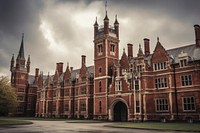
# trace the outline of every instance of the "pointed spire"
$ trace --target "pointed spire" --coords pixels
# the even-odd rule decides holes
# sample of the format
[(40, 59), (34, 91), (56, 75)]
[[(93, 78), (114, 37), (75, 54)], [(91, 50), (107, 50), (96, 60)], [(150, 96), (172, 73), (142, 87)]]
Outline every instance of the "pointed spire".
[(157, 37), (157, 42), (159, 42), (159, 37)]
[(69, 68), (69, 62), (67, 62), (67, 71)]
[(142, 47), (141, 49), (141, 44), (139, 44), (138, 57), (141, 56), (145, 55), (143, 53)]
[(30, 62), (31, 64), (30, 59), (30, 54), (28, 57), (26, 68), (27, 66), (27, 71), (29, 74), (30, 70)]
[(14, 53), (12, 56), (11, 62), (14, 62)]
[(28, 57), (27, 64), (30, 64), (30, 54)]
[(106, 14), (104, 20), (109, 20), (107, 14), (107, 0), (105, 0), (105, 12)]
[(125, 48), (123, 48), (123, 53), (125, 53)]
[(109, 19), (107, 15), (107, 12), (106, 10), (106, 15), (104, 19), (104, 21), (106, 20), (110, 20)]
[(20, 48), (19, 53), (17, 58), (20, 59), (18, 58), (22, 59), (25, 59), (24, 54), (24, 46), (23, 41), (24, 37), (24, 33), (22, 33), (22, 39)]
[(96, 16), (96, 20), (94, 26), (98, 26), (97, 18)]
[(11, 59), (10, 70), (11, 72), (12, 70), (12, 69), (14, 66), (14, 54), (13, 54)]
[(157, 37), (157, 44), (161, 45), (160, 40), (159, 42), (159, 37)]
[(119, 24), (118, 20), (117, 19), (117, 14), (115, 17), (115, 22), (114, 23), (115, 25)]

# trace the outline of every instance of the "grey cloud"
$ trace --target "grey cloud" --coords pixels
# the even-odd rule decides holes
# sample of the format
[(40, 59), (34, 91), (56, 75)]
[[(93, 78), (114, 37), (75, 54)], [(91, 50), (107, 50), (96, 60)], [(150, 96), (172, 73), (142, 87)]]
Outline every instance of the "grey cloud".
[[(40, 0), (29, 1), (25, 0), (1, 0), (0, 3), (0, 61), (0, 73), (9, 73), (9, 67), (12, 54), (14, 52), (16, 58), (21, 42), (21, 33), (25, 32), (25, 50), (26, 58), (30, 53), (31, 57), (31, 73), (34, 73), (35, 67), (39, 67), (46, 74), (49, 70), (51, 74), (55, 72), (55, 66), (56, 62), (64, 61), (64, 63), (69, 62), (70, 66), (74, 66), (76, 68), (80, 67), (81, 54), (87, 54), (87, 64), (89, 65), (93, 64), (93, 23), (90, 28), (81, 29), (85, 32), (81, 33), (77, 24), (75, 24), (71, 17), (74, 15), (77, 10), (84, 11), (89, 8), (96, 2), (99, 4), (92, 10), (96, 12), (100, 15), (98, 19), (99, 25), (103, 24), (103, 20), (105, 13), (104, 8), (104, 0), (56, 0), (52, 1)], [(200, 8), (199, 9), (200, 1), (196, 0), (120, 0), (108, 0), (108, 15), (110, 19), (110, 24), (114, 23), (115, 14), (118, 14), (118, 20), (120, 24), (120, 52), (125, 47), (128, 42), (134, 44), (134, 54), (136, 55), (139, 43), (143, 43), (143, 38), (146, 37), (151, 39), (151, 51), (153, 51), (156, 41), (156, 37), (160, 35), (161, 41), (165, 48), (170, 48), (192, 43), (194, 42), (194, 36), (193, 25), (200, 22), (199, 16)], [(49, 49), (50, 44), (44, 37), (41, 31), (40, 26), (42, 20), (49, 22), (55, 34), (53, 38), (57, 41), (57, 45), (59, 48), (60, 43), (65, 46), (66, 52), (60, 53)], [(65, 9), (72, 9), (71, 12), (59, 12), (59, 7)]]

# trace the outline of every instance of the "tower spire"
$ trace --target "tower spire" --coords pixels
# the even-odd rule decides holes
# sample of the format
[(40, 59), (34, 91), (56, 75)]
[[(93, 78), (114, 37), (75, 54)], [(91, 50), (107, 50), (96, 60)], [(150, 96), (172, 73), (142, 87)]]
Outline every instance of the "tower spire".
[(20, 48), (19, 53), (17, 58), (20, 59), (18, 58), (22, 59), (26, 59), (24, 57), (24, 45), (23, 41), (24, 37), (24, 33), (22, 33), (22, 39)]
[(109, 20), (107, 14), (107, 0), (105, 2), (105, 16), (104, 20)]
[(105, 0), (105, 11), (107, 17), (107, 0)]

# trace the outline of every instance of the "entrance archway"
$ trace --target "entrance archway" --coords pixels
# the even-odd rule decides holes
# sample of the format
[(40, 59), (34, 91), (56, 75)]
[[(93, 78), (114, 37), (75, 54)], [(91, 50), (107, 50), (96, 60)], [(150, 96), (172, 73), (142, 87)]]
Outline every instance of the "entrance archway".
[(126, 104), (121, 101), (117, 102), (114, 106), (113, 111), (114, 115), (113, 113), (114, 117), (114, 121), (127, 121), (128, 119), (128, 113)]

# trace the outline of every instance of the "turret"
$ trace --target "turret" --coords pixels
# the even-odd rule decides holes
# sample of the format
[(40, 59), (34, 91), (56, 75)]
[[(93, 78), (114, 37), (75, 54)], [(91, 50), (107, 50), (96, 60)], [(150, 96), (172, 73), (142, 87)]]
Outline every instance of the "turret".
[(117, 36), (118, 39), (119, 37), (119, 24), (117, 18), (117, 14), (116, 17), (114, 24), (115, 32)]
[(104, 19), (104, 34), (108, 34), (109, 32), (109, 19), (107, 15), (107, 11), (106, 10), (106, 15)]
[(140, 57), (144, 56), (143, 51), (141, 47), (141, 44), (139, 44), (139, 48), (137, 56)]
[(96, 20), (94, 26), (94, 37), (95, 39), (98, 31), (98, 27), (97, 18), (96, 16)]

